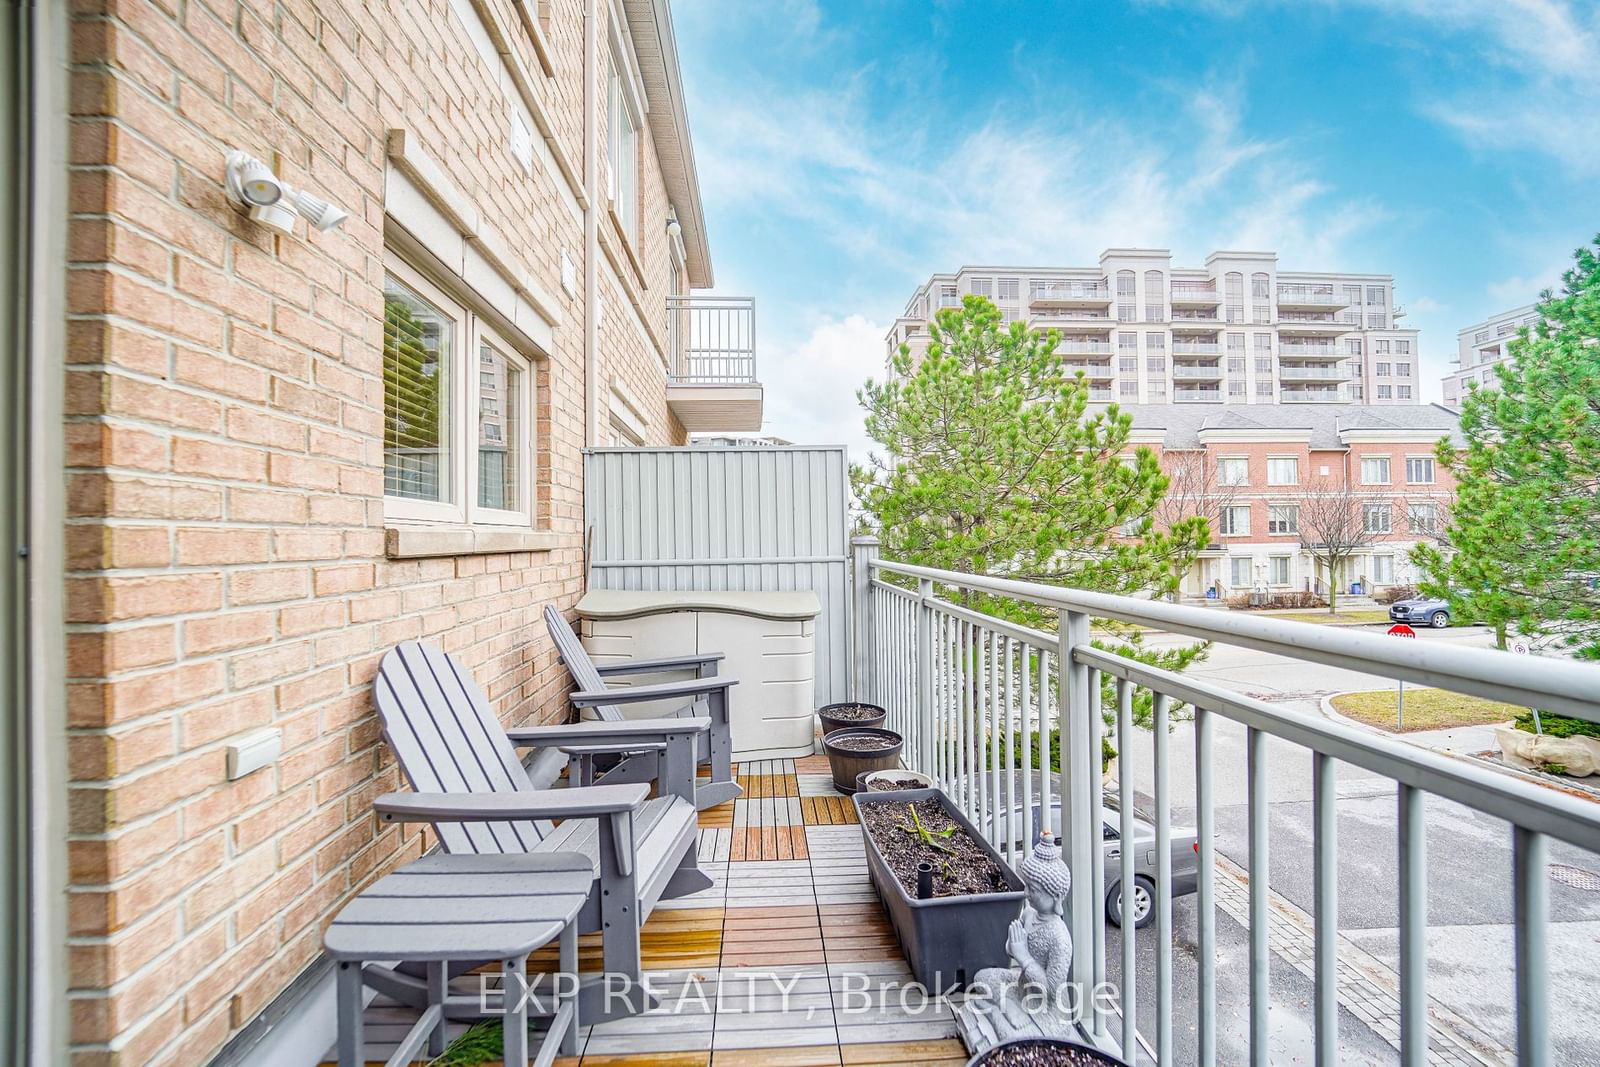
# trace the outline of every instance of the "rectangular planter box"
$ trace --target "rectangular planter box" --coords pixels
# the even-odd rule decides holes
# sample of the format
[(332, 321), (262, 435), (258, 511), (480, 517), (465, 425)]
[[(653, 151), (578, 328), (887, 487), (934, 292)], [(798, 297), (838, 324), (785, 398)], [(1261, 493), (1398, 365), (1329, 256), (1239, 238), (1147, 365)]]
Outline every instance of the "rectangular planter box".
[[(1010, 966), (1005, 946), (1010, 923), (1020, 915), (1024, 899), (1023, 882), (940, 789), (856, 793), (853, 799), (862, 828), (870, 874), (878, 895), (886, 907), (899, 943), (917, 981), (936, 993), (966, 986), (981, 968)], [(867, 828), (864, 808), (877, 804), (919, 802), (935, 797), (954, 821), (971, 835), (1003, 872), (1011, 890), (1002, 892), (921, 900), (907, 893), (887, 864)]]

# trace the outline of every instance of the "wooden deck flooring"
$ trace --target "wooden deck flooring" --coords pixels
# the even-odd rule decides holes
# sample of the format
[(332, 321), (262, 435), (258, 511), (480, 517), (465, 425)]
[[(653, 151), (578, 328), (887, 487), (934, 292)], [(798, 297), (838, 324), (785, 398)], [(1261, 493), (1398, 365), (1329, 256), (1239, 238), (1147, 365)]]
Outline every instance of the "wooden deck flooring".
[[(716, 884), (699, 894), (660, 904), (641, 931), (644, 965), (662, 1008), (632, 1019), (582, 1028), (579, 1057), (557, 1059), (561, 1067), (864, 1067), (882, 1064), (961, 1064), (967, 1061), (949, 1007), (898, 993), (912, 979), (868, 878), (862, 839), (850, 801), (834, 793), (824, 757), (747, 763), (736, 768), (745, 796), (700, 815), (699, 859)], [(376, 1001), (368, 1011), (368, 1060), (381, 1063), (415, 1015)], [(600, 942), (598, 933), (580, 939), (581, 967), (598, 969)], [(530, 970), (548, 969), (556, 963), (553, 948), (531, 959)]]

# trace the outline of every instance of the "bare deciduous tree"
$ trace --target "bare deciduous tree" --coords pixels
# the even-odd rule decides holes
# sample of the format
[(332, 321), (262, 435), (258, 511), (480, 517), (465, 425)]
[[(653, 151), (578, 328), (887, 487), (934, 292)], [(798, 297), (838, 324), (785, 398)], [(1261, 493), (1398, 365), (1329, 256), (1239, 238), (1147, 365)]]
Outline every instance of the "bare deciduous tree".
[(1168, 529), (1187, 520), (1205, 517), (1212, 532), (1222, 529), (1222, 516), (1226, 509), (1239, 500), (1244, 487), (1236, 483), (1225, 482), (1220, 478), (1215, 458), (1200, 450), (1176, 450), (1163, 453), (1163, 466), (1169, 482), (1165, 495), (1151, 514), (1157, 528)]
[[(1307, 485), (1295, 499), (1300, 547), (1312, 558), (1314, 572), (1325, 567), (1328, 580), (1328, 609), (1330, 614), (1336, 613), (1340, 566), (1359, 551), (1375, 543), (1379, 537), (1389, 532), (1395, 521), (1390, 501), (1360, 492), (1347, 481), (1320, 479)], [(1368, 511), (1379, 507), (1391, 509), (1385, 521), (1381, 512)]]

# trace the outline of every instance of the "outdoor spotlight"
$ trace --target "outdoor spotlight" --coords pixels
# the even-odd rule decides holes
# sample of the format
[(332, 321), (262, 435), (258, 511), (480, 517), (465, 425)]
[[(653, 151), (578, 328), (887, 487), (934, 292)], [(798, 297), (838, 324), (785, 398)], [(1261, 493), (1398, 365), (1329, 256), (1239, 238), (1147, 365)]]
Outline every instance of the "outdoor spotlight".
[(681, 235), (682, 229), (681, 225), (675, 217), (669, 217), (666, 226), (666, 233), (669, 239), (676, 239)]
[(228, 154), (226, 162), (226, 190), (230, 199), (254, 221), (286, 235), (293, 235), (296, 215), (304, 217), (310, 225), (323, 232), (335, 228), (348, 218), (348, 213), (330, 202), (307, 192), (295, 189), (280, 179), (265, 163), (243, 151), (235, 150)]

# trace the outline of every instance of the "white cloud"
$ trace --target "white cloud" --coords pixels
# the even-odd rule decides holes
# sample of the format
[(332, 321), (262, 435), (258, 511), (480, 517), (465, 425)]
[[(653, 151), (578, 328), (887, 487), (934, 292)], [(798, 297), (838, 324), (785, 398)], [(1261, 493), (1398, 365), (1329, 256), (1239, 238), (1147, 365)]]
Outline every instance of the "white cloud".
[(842, 318), (829, 318), (814, 324), (807, 335), (794, 344), (781, 337), (773, 341), (761, 340), (761, 376), (765, 389), (765, 432), (805, 444), (845, 444), (853, 462), (864, 461), (868, 445), (861, 412), (854, 393), (869, 376), (882, 377), (888, 325), (855, 314)]

